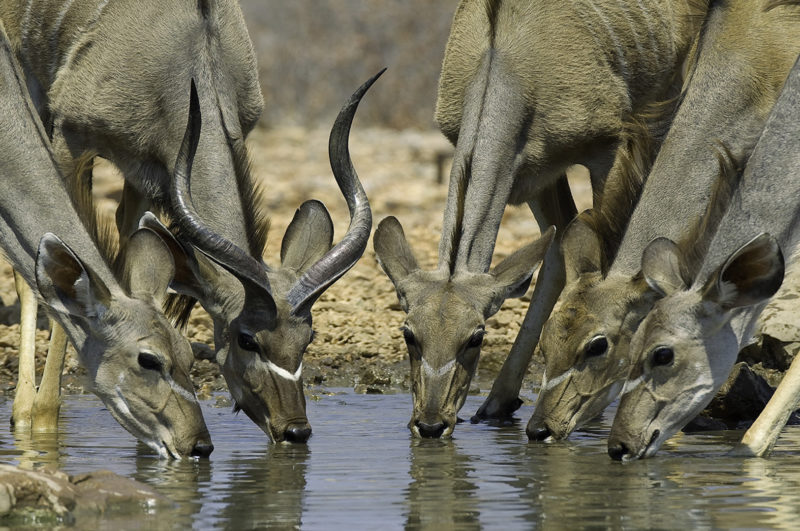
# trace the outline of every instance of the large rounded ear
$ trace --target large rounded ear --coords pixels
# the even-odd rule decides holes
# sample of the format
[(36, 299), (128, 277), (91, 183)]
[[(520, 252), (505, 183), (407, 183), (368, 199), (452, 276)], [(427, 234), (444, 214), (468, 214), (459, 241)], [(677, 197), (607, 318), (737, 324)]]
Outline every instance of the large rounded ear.
[(283, 267), (292, 269), (300, 274), (323, 257), (332, 248), (333, 234), (333, 223), (327, 210), (321, 202), (314, 200), (310, 200), (303, 203), (296, 212), (284, 235), (281, 248), (281, 262)]
[(177, 292), (205, 302), (207, 294), (213, 292), (213, 288), (216, 284), (219, 274), (216, 266), (200, 252), (195, 252), (194, 248), (189, 245), (185, 245), (178, 241), (169, 229), (162, 224), (155, 215), (150, 212), (146, 212), (139, 221), (139, 229), (148, 229), (159, 236), (170, 252), (175, 266), (175, 273), (169, 286)]
[(590, 212), (587, 210), (580, 214), (567, 226), (561, 240), (561, 249), (564, 259), (566, 274), (566, 283), (572, 283), (584, 274), (602, 271), (602, 245), (598, 235), (587, 222)]
[(393, 215), (381, 220), (373, 238), (373, 243), (379, 264), (392, 281), (396, 285), (411, 273), (419, 269), (418, 263), (414, 256), (400, 223)]
[(164, 303), (169, 285), (175, 274), (175, 265), (170, 250), (159, 235), (149, 229), (138, 229), (130, 238), (123, 252), (122, 275), (122, 283), (127, 292), (138, 299), (142, 294), (152, 297), (160, 307)]
[(506, 258), (489, 271), (495, 282), (493, 298), (485, 311), (486, 318), (496, 313), (500, 308), (504, 300), (508, 298), (522, 297), (528, 289), (534, 273), (546, 254), (554, 238), (556, 230), (555, 226), (550, 226), (538, 240), (523, 247)]
[(691, 283), (691, 279), (685, 279), (682, 273), (683, 269), (683, 258), (680, 250), (674, 242), (667, 238), (660, 237), (651, 241), (645, 249), (642, 258), (642, 272), (649, 287), (663, 297), (687, 289)]
[(734, 252), (709, 280), (703, 290), (703, 297), (729, 309), (757, 304), (773, 296), (781, 286), (785, 269), (783, 254), (776, 240), (768, 234), (763, 233)]
[(64, 242), (52, 233), (45, 233), (40, 241), (36, 258), (35, 273), (37, 288), (47, 305), (57, 312), (90, 320), (100, 318), (108, 309), (112, 300), (111, 292), (95, 273), (83, 263)]

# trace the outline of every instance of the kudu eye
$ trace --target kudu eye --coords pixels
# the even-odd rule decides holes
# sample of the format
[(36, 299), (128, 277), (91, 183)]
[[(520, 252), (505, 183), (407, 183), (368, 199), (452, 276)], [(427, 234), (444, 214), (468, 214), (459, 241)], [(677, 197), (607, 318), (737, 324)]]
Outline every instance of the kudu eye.
[(608, 341), (606, 337), (601, 335), (598, 335), (591, 339), (584, 349), (584, 355), (586, 358), (597, 357), (602, 355), (606, 353), (608, 349)]
[(654, 349), (652, 353), (652, 362), (654, 366), (663, 366), (668, 365), (672, 363), (674, 359), (674, 352), (672, 348), (664, 346), (661, 346)]
[(259, 347), (253, 336), (249, 334), (245, 333), (239, 333), (238, 338), (238, 344), (241, 349), (254, 352), (259, 352)]
[(410, 329), (406, 327), (402, 327), (401, 330), (402, 330), (404, 339), (408, 347), (412, 347), (416, 345), (416, 340), (413, 334)]
[(138, 354), (138, 362), (140, 366), (144, 369), (149, 370), (160, 372), (163, 370), (163, 365), (160, 359), (154, 354), (146, 351), (143, 351)]

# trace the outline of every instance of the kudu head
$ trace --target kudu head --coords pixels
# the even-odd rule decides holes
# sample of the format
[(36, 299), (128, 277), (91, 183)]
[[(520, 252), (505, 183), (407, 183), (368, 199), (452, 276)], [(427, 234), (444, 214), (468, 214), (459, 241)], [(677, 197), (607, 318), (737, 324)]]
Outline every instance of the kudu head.
[[(299, 208), (285, 234), (281, 250), (281, 265), (276, 268), (268, 267), (259, 256), (253, 256), (205, 225), (193, 205), (190, 191), (191, 165), (200, 132), (200, 117), (196, 91), (192, 88), (189, 122), (177, 162), (173, 202), (180, 239), (192, 245), (168, 244), (173, 249), (179, 272), (173, 285), (175, 289), (196, 297), (203, 302), (215, 318), (215, 338), (217, 357), (237, 407), (242, 410), (274, 441), (305, 442), (312, 433), (306, 415), (302, 376), (302, 356), (313, 338), (311, 307), (321, 294), (355, 264), (364, 252), (371, 229), (371, 209), (349, 156), (348, 141), (351, 124), (360, 100), (382, 71), (362, 85), (352, 96), (338, 115), (330, 134), (329, 153), (333, 173), (349, 207), (351, 220), (347, 233), (338, 244), (332, 246), (333, 224), (325, 207), (319, 201), (308, 201)], [(168, 243), (171, 235), (161, 227), (160, 232)]]
[(64, 315), (87, 335), (80, 357), (89, 373), (92, 388), (120, 425), (163, 457), (207, 456), (214, 450), (188, 373), (194, 359), (189, 344), (164, 316), (161, 306), (174, 271), (173, 261), (167, 248), (153, 232), (143, 229), (133, 234), (124, 252), (121, 267), (121, 285), (108, 285), (61, 240), (51, 233), (44, 234), (39, 245), (35, 271), (37, 287), (45, 302), (55, 311)]
[(655, 295), (639, 276), (632, 278), (622, 275), (606, 275), (604, 271), (601, 241), (588, 222), (584, 212), (567, 227), (562, 240), (562, 250), (566, 267), (567, 281), (557, 307), (543, 327), (539, 345), (545, 364), (544, 376), (533, 414), (526, 428), (530, 440), (537, 441), (565, 438), (575, 429), (599, 414), (618, 396), (629, 370), (628, 347), (631, 336), (653, 302)]
[(397, 219), (389, 216), (379, 224), (374, 236), (374, 247), (380, 264), (395, 286), (399, 300), (407, 316), (402, 329), (410, 358), (413, 404), (413, 411), (409, 426), (413, 436), (435, 438), (451, 436), (457, 420), (456, 415), (466, 399), (470, 383), (477, 367), (481, 345), (485, 334), (485, 321), (497, 312), (506, 298), (524, 296), (535, 270), (553, 239), (555, 228), (549, 228), (539, 240), (515, 252), (486, 273), (451, 272), (445, 267), (431, 272), (420, 269)]
[(647, 283), (665, 297), (656, 303), (635, 334), (631, 343), (632, 368), (612, 428), (608, 443), (608, 454), (616, 460), (630, 460), (653, 455), (663, 443), (697, 415), (710, 401), (726, 380), (737, 358), (741, 331), (731, 326), (731, 319), (746, 307), (762, 304), (780, 288), (784, 274), (784, 260), (777, 241), (767, 234), (761, 234), (735, 251), (704, 283), (693, 284), (681, 275), (679, 264), (682, 259), (675, 244), (666, 238), (655, 239), (647, 248), (643, 256), (642, 267)]

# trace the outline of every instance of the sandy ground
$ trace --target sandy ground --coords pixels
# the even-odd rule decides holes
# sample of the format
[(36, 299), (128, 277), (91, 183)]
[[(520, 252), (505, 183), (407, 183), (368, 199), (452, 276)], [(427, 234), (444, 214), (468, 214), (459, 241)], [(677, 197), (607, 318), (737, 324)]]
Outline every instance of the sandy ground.
[[(391, 283), (379, 267), (371, 243), (360, 262), (321, 297), (312, 310), (316, 337), (306, 353), (304, 375), (308, 385), (351, 386), (365, 392), (408, 389), (407, 353), (399, 330), (404, 318)], [(385, 216), (394, 215), (400, 220), (422, 267), (435, 267), (443, 207), (446, 200), (450, 145), (438, 132), (401, 131), (359, 128), (357, 120), (351, 138), (351, 156), (372, 204), (375, 227)], [(335, 242), (343, 236), (349, 222), (347, 208), (330, 171), (327, 155), (327, 130), (283, 129), (277, 130), (255, 130), (249, 139), (254, 176), (265, 184), (271, 227), (265, 260), (269, 264), (277, 263), (282, 236), (297, 207), (307, 199), (320, 199), (330, 210), (335, 226)], [(524, 298), (508, 300), (498, 314), (489, 320), (476, 387), (487, 389), (514, 341), (532, 290)], [(15, 385), (18, 342), (18, 308), (11, 269), (4, 263), (0, 269), (0, 296), (5, 307), (0, 308), (0, 390), (11, 394)], [(499, 261), (520, 246), (538, 237), (539, 230), (528, 208), (509, 207), (504, 218), (494, 258)], [(94, 190), (99, 209), (112, 216), (120, 194), (122, 181), (109, 164), (95, 168)], [(195, 365), (194, 376), (200, 395), (226, 387), (215, 365), (202, 360)], [(190, 341), (212, 346), (213, 330), (208, 315), (198, 305), (186, 330)], [(66, 365), (65, 386), (68, 392), (84, 391), (76, 358), (71, 354)], [(579, 176), (572, 183), (580, 208), (589, 208), (590, 194), (587, 180)], [(40, 319), (36, 351), (43, 361), (48, 334), (45, 319)], [(437, 158), (443, 159), (444, 183), (437, 183)]]

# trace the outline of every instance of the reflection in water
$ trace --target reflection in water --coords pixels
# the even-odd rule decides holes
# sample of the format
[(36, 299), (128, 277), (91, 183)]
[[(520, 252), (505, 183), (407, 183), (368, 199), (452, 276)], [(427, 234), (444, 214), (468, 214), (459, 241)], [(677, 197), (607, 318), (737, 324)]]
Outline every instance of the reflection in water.
[[(65, 396), (60, 433), (27, 438), (0, 429), (0, 461), (35, 466), (57, 466), (69, 474), (106, 468), (147, 483), (176, 502), (171, 509), (104, 520), (76, 527), (132, 528), (339, 529), (365, 528), (448, 529), (499, 528), (509, 529), (618, 528), (687, 528), (695, 529), (793, 527), (800, 517), (800, 427), (788, 427), (770, 459), (740, 459), (726, 455), (742, 433), (734, 432), (686, 435), (665, 445), (655, 458), (624, 464), (610, 460), (605, 452), (611, 412), (561, 444), (528, 443), (522, 425), (500, 426), (461, 424), (453, 440), (411, 440), (405, 426), (411, 397), (403, 395), (377, 396), (346, 393), (309, 401), (309, 413), (315, 432), (308, 445), (270, 445), (261, 431), (246, 419), (204, 402), (203, 409), (216, 449), (209, 460), (161, 461), (117, 425), (94, 396)], [(10, 402), (0, 399), (0, 418), (10, 416)], [(480, 406), (481, 397), (470, 397), (464, 409), (473, 410)], [(526, 419), (531, 413), (523, 409), (518, 416)]]
[(16, 449), (19, 453), (14, 456), (17, 457), (20, 468), (32, 470), (42, 468), (55, 469), (59, 468), (60, 448), (60, 431), (34, 432), (27, 430), (12, 430)]
[(477, 488), (472, 477), (475, 471), (470, 465), (470, 458), (458, 451), (455, 442), (451, 440), (427, 439), (411, 439), (410, 475), (413, 481), (407, 489), (408, 511), (406, 529), (446, 529), (454, 525), (464, 528), (477, 525), (479, 518), (476, 496)]

